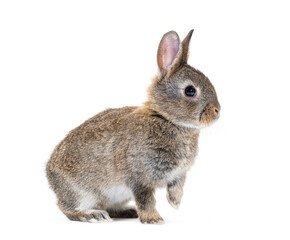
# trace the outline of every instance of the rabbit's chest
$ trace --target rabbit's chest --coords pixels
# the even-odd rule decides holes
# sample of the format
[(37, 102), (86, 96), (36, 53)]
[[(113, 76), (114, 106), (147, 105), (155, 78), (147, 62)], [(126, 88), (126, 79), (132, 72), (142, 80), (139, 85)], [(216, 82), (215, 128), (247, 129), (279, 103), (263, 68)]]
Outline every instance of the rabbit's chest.
[(154, 179), (160, 185), (165, 185), (181, 177), (186, 174), (186, 173), (190, 168), (193, 164), (198, 149), (184, 145), (182, 150), (179, 152), (175, 150), (173, 153), (170, 149), (162, 151), (160, 150), (163, 153), (159, 153), (158, 156), (151, 165), (151, 174), (152, 180)]
[(198, 132), (190, 131), (186, 131), (180, 132), (176, 131), (169, 134), (163, 132), (159, 134), (153, 135), (153, 140), (156, 140), (148, 143), (149, 149), (148, 147), (145, 155), (144, 153), (145, 159), (142, 158), (143, 169), (145, 169), (146, 178), (151, 182), (155, 182), (157, 185), (162, 186), (180, 177), (186, 173), (194, 163), (194, 160), (197, 154), (198, 146)]

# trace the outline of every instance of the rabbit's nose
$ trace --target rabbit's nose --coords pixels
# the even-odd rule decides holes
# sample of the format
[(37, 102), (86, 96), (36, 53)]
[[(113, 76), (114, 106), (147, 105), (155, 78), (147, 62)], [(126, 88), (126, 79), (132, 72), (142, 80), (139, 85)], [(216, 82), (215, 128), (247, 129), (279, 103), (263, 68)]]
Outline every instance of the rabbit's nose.
[(215, 119), (219, 117), (220, 113), (220, 106), (218, 102), (214, 103), (212, 103), (212, 109), (213, 115)]
[(207, 105), (208, 110), (210, 110), (211, 114), (214, 116), (219, 116), (220, 111), (220, 107), (221, 108), (219, 103), (217, 99), (216, 99), (212, 101)]
[(201, 122), (204, 124), (208, 124), (212, 122), (214, 120), (218, 119), (220, 114), (220, 106), (218, 102), (211, 102), (211, 103), (207, 105), (201, 116)]
[(213, 116), (214, 114), (215, 118), (219, 117), (220, 109), (220, 108), (219, 104), (213, 104), (212, 110), (213, 112)]
[(217, 115), (219, 112), (218, 108), (214, 107), (214, 110)]

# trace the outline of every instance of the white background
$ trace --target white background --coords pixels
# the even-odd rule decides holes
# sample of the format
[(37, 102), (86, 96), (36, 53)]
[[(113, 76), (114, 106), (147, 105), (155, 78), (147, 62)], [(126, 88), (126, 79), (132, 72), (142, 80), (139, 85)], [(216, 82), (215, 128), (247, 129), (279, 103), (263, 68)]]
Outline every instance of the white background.
[[(289, 8), (286, 1), (169, 1), (60, 1), (4, 1), (0, 1), (0, 95), (1, 111), (0, 124), (1, 150), (0, 154), (1, 214), (1, 239), (156, 239), (290, 239), (290, 175), (289, 132), (290, 113), (289, 84), (290, 78), (289, 67), (290, 59)], [(177, 212), (167, 203), (164, 189), (157, 192), (157, 209), (166, 221), (165, 225), (141, 225), (138, 220), (119, 220), (106, 224), (92, 224), (68, 221), (56, 206), (55, 196), (48, 186), (44, 171), (45, 165), (53, 149), (66, 133), (100, 111), (110, 107), (120, 107), (128, 105), (140, 105), (146, 101), (146, 90), (157, 70), (156, 55), (158, 44), (163, 34), (170, 30), (177, 30), (182, 40), (191, 28), (195, 29), (191, 44), (190, 64), (205, 73), (215, 86), (222, 108), (221, 117), (218, 123), (201, 132), (199, 155), (187, 178), (184, 197), (180, 208)]]

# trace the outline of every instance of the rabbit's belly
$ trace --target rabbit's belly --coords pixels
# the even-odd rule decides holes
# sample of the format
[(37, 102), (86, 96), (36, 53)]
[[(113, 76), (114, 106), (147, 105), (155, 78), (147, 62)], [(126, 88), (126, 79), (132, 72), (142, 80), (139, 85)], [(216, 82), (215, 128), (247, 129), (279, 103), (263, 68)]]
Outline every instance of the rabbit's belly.
[(123, 185), (114, 185), (107, 190), (105, 194), (107, 198), (107, 204), (108, 206), (112, 206), (116, 204), (120, 203), (133, 199), (133, 194), (131, 190), (127, 187)]

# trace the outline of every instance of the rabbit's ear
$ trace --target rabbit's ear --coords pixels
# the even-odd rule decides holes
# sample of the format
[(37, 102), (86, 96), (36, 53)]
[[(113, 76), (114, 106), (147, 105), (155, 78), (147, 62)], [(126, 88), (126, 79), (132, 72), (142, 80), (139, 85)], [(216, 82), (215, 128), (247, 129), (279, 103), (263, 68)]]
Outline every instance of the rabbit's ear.
[(170, 31), (163, 36), (161, 40), (158, 48), (157, 59), (159, 69), (163, 72), (164, 70), (166, 71), (171, 65), (178, 54), (181, 46), (180, 47), (180, 42), (178, 34), (174, 31)]
[(189, 46), (193, 30), (191, 30), (182, 42), (181, 44), (177, 33), (175, 31), (171, 31), (165, 34), (161, 40), (159, 45), (157, 57), (158, 66), (160, 70), (160, 72), (166, 74), (173, 71), (183, 64), (186, 64), (189, 54)]
[(192, 35), (194, 30), (192, 30), (194, 29), (190, 30), (188, 34), (182, 42), (182, 58), (181, 62), (187, 63), (188, 58), (189, 54), (189, 46)]

